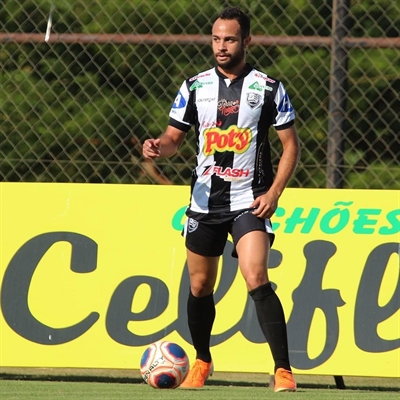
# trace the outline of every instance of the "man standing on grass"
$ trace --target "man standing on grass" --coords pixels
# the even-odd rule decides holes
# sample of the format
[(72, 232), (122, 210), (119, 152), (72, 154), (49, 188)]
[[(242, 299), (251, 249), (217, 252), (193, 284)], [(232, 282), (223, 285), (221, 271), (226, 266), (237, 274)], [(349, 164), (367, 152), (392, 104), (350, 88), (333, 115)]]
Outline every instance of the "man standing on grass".
[[(203, 386), (207, 377), (214, 371), (210, 348), (211, 332), (215, 317), (215, 308), (213, 292), (217, 276), (218, 262), (230, 233), (234, 244), (233, 256), (237, 258), (250, 295), (254, 301), (260, 327), (270, 347), (275, 365), (275, 392), (297, 390), (289, 362), (287, 332), (284, 312), (280, 301), (269, 281), (267, 268), (269, 253), (274, 237), (270, 219), (276, 210), (279, 198), (293, 175), (299, 158), (299, 142), (294, 123), (295, 113), (282, 83), (246, 63), (246, 50), (251, 40), (249, 17), (238, 8), (230, 8), (224, 10), (214, 22), (212, 30), (212, 45), (216, 66), (184, 81), (172, 106), (169, 125), (159, 139), (147, 139), (143, 145), (143, 156), (148, 159), (171, 156), (176, 153), (189, 129), (194, 125), (197, 143), (197, 162), (192, 175), (191, 194), (184, 231), (190, 282), (190, 292), (187, 305), (188, 322), (194, 347), (196, 351), (196, 360), (181, 388), (197, 388)], [(272, 125), (282, 144), (283, 150), (275, 177), (272, 170), (270, 144), (267, 136)]]

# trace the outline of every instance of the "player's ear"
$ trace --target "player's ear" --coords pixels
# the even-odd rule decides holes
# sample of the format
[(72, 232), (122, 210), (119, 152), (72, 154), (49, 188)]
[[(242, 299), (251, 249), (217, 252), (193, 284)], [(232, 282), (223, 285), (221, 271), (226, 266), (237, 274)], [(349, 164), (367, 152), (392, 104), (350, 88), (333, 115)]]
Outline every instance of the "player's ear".
[(246, 47), (250, 44), (251, 40), (251, 36), (247, 36), (244, 40), (244, 46)]

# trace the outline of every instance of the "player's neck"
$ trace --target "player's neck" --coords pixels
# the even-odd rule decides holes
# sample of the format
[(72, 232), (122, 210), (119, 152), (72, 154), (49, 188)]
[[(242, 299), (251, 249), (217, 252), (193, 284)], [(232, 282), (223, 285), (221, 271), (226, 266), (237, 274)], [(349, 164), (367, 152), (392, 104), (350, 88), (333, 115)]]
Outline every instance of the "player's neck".
[(229, 79), (232, 81), (240, 75), (241, 75), (244, 70), (245, 70), (247, 64), (245, 60), (243, 60), (243, 62), (236, 66), (230, 69), (225, 69), (219, 66), (217, 66), (218, 70), (223, 74)]

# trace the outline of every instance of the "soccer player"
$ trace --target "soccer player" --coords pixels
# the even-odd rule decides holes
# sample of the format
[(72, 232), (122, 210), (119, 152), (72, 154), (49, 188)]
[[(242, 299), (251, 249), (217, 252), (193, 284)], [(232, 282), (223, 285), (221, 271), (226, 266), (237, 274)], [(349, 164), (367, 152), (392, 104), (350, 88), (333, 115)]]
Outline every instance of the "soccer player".
[[(183, 232), (187, 253), (187, 261), (190, 278), (190, 292), (187, 304), (188, 323), (197, 358), (181, 388), (201, 388), (213, 370), (210, 341), (215, 315), (213, 292), (216, 281), (219, 258), (222, 254), (229, 233), (232, 237), (234, 248), (232, 255), (237, 258), (250, 295), (254, 301), (258, 320), (271, 350), (275, 365), (275, 391), (295, 391), (296, 387), (289, 360), (287, 333), (284, 312), (280, 301), (269, 281), (267, 268), (269, 253), (274, 237), (270, 219), (276, 210), (278, 201), (295, 170), (299, 157), (299, 142), (294, 123), (295, 114), (287, 92), (281, 82), (254, 68), (246, 62), (246, 51), (251, 39), (249, 17), (236, 7), (228, 7), (215, 20), (212, 29), (212, 47), (216, 66), (184, 81), (171, 108), (169, 123), (165, 131), (159, 138), (146, 140), (143, 144), (143, 156), (147, 159), (171, 156), (176, 153), (189, 129), (194, 126), (197, 143), (197, 162), (192, 175), (190, 203), (186, 211), (187, 217)], [(268, 135), (271, 125), (275, 128), (283, 148), (275, 177), (273, 173)]]

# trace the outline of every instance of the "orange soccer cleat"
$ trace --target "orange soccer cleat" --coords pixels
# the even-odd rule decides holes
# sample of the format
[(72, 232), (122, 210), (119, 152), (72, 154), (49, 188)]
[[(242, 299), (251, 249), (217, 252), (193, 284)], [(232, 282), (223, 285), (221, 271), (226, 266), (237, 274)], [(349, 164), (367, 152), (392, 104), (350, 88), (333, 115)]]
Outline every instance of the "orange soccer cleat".
[(295, 392), (297, 388), (295, 380), (294, 380), (292, 372), (284, 369), (285, 368), (278, 368), (276, 372), (275, 371), (275, 376), (274, 381), (275, 379), (274, 388), (274, 392)]
[(199, 359), (197, 359), (191, 367), (187, 377), (184, 381), (180, 386), (181, 388), (188, 389), (195, 388), (199, 388), (203, 387), (206, 379), (213, 374), (213, 362), (208, 363), (203, 361)]

